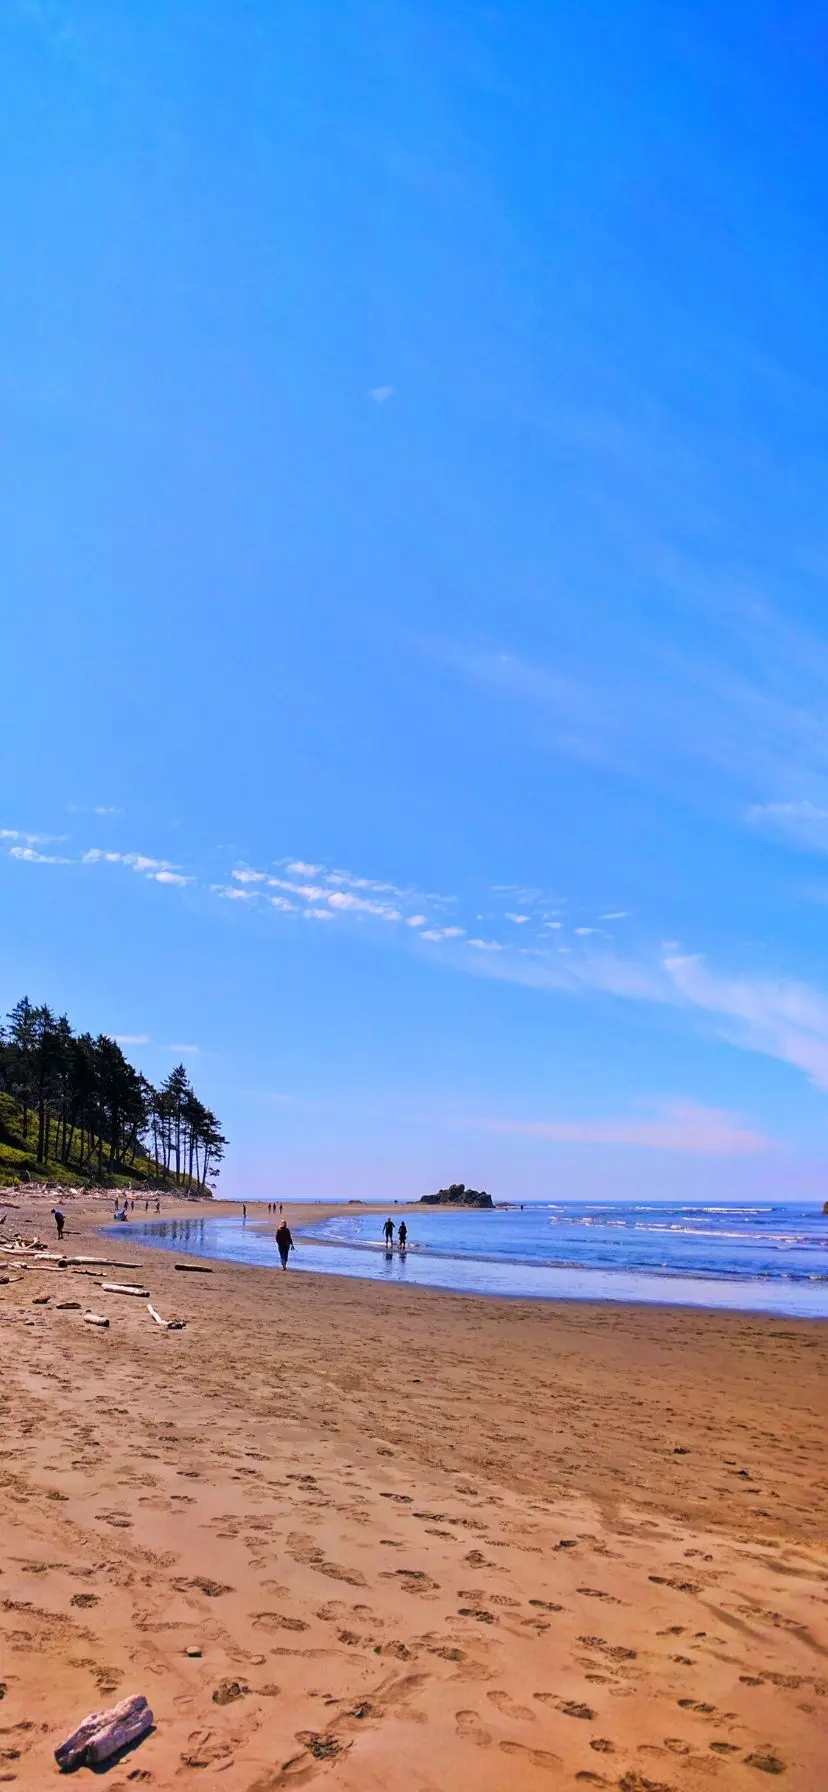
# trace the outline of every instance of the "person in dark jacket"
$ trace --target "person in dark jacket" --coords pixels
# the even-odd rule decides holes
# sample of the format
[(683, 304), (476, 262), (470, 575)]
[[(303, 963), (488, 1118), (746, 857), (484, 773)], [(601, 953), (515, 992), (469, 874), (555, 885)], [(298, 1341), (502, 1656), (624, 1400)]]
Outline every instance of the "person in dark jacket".
[(286, 1221), (282, 1220), (276, 1231), (276, 1241), (283, 1270), (287, 1269), (289, 1251), (295, 1248), (293, 1242), (290, 1230)]

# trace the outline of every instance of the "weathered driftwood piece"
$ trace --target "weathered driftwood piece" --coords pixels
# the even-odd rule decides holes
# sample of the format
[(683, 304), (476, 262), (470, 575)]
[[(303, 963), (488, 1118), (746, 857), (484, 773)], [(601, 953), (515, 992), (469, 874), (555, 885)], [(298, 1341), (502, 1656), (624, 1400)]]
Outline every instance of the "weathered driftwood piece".
[(0, 1253), (43, 1265), (57, 1268), (92, 1267), (139, 1271), (144, 1265), (120, 1260), (104, 1259), (96, 1256), (80, 1255), (70, 1256), (64, 1253), (52, 1252), (42, 1249), (5, 1244), (0, 1246)]
[(60, 1768), (65, 1771), (83, 1763), (100, 1764), (148, 1732), (153, 1724), (153, 1714), (144, 1695), (136, 1695), (122, 1701), (111, 1709), (90, 1714), (74, 1732), (55, 1749), (55, 1758)]
[(114, 1268), (134, 1271), (142, 1269), (143, 1265), (120, 1260), (105, 1259), (93, 1256), (81, 1255), (76, 1255), (67, 1260), (71, 1265), (84, 1266), (96, 1266), (110, 1269)]
[(145, 1299), (149, 1299), (149, 1291), (138, 1286), (105, 1282), (101, 1284), (102, 1291), (106, 1292), (140, 1297)]
[(213, 1273), (212, 1268), (201, 1265), (185, 1263), (175, 1263), (174, 1270), (192, 1273)]
[(52, 1261), (59, 1264), (63, 1259), (63, 1253), (48, 1252), (45, 1248), (31, 1245), (18, 1244), (10, 1242), (0, 1246), (0, 1252), (21, 1257), (28, 1256), (44, 1262)]
[(182, 1320), (164, 1320), (152, 1304), (151, 1301), (148, 1301), (148, 1312), (157, 1325), (163, 1329), (184, 1329), (187, 1323)]
[(83, 1316), (85, 1322), (98, 1327), (108, 1328), (110, 1322), (108, 1317), (99, 1315), (88, 1310)]

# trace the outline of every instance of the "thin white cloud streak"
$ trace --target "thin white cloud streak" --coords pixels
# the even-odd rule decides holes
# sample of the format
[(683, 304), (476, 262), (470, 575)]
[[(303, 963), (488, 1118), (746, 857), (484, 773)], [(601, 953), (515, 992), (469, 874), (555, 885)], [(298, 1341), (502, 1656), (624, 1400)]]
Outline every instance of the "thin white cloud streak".
[(650, 1118), (622, 1117), (540, 1121), (486, 1121), (486, 1129), (500, 1133), (511, 1133), (548, 1140), (552, 1143), (625, 1147), (695, 1155), (726, 1157), (756, 1155), (774, 1149), (774, 1142), (764, 1134), (745, 1125), (740, 1118), (722, 1110), (704, 1107), (688, 1099), (662, 1104), (658, 1112)]
[[(424, 900), (412, 891), (407, 891), (390, 882), (364, 877), (340, 868), (329, 870), (303, 860), (289, 859), (281, 862), (288, 876), (278, 876), (244, 864), (235, 867), (231, 875), (241, 886), (262, 885), (285, 895), (270, 899), (274, 907), (287, 910), (306, 904), (306, 911), (318, 919), (323, 916), (346, 915), (393, 924), (405, 923), (414, 929), (424, 927), (429, 916), (419, 912), (409, 915), (405, 905)], [(314, 882), (298, 881), (312, 876)]]
[(83, 853), (81, 862), (88, 865), (100, 863), (121, 864), (153, 881), (176, 887), (183, 887), (195, 881), (194, 877), (183, 874), (177, 866), (168, 861), (157, 859), (138, 853), (123, 853), (96, 848), (92, 848)]
[(687, 1005), (698, 1008), (722, 1020), (731, 1043), (781, 1060), (804, 1072), (817, 1087), (828, 1090), (828, 999), (808, 985), (796, 980), (731, 978), (710, 971), (701, 957), (692, 955), (667, 956), (664, 965), (679, 997)]
[(619, 680), (613, 641), (608, 638), (601, 653), (586, 654), (579, 638), (562, 639), (553, 665), (511, 653), (442, 642), (427, 643), (427, 651), (481, 691), (514, 707), (516, 727), (527, 728), (556, 754), (612, 765), (615, 771), (686, 796), (705, 809), (728, 810), (734, 823), (767, 827), (793, 844), (828, 852), (828, 644), (806, 629), (791, 624), (770, 606), (733, 596), (715, 611), (688, 578), (671, 577), (682, 607), (695, 602), (706, 623), (704, 658), (678, 653), (666, 629), (662, 640), (651, 634), (634, 646), (625, 638), (625, 676)]
[(553, 954), (541, 948), (522, 948), (494, 954), (450, 955), (451, 967), (548, 992), (581, 997), (596, 995), (627, 1001), (665, 1005), (708, 1016), (722, 1039), (736, 1048), (774, 1058), (804, 1073), (818, 1088), (828, 1090), (828, 998), (807, 984), (793, 980), (726, 976), (709, 968), (701, 956), (668, 952), (663, 958), (649, 962), (624, 958), (608, 951), (559, 949)]
[(258, 900), (261, 892), (214, 884), (210, 886), (212, 893), (225, 900), (246, 902)]
[(150, 1036), (134, 1034), (127, 1034), (125, 1035), (115, 1035), (115, 1041), (120, 1045), (139, 1046), (152, 1044)]
[(30, 846), (18, 846), (10, 847), (9, 856), (22, 862), (53, 865), (66, 865), (72, 863), (71, 859), (65, 856), (45, 854)]
[(828, 808), (807, 799), (751, 804), (746, 813), (747, 822), (754, 827), (799, 847), (818, 852), (828, 852)]
[(0, 832), (0, 840), (21, 841), (30, 846), (36, 846), (65, 838), (65, 836), (48, 835), (7, 828), (2, 828)]

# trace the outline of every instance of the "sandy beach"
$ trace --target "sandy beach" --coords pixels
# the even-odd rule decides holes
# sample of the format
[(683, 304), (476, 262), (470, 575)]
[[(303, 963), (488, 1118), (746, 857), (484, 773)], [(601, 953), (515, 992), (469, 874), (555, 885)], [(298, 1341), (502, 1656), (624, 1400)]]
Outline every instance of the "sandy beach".
[[(517, 1792), (542, 1785), (616, 1787), (623, 1792), (741, 1792), (780, 1776), (796, 1792), (824, 1788), (828, 1705), (828, 1332), (819, 1324), (671, 1309), (505, 1302), (217, 1263), (209, 1274), (179, 1273), (171, 1256), (97, 1234), (110, 1205), (66, 1199), (66, 1248), (136, 1265), (114, 1279), (141, 1282), (163, 1316), (186, 1319), (186, 1330), (160, 1331), (139, 1299), (100, 1292), (101, 1274), (0, 1259), (1, 1380), (0, 1783), (38, 1789), (58, 1779), (52, 1749), (87, 1712), (142, 1691), (155, 1712), (155, 1732), (102, 1776), (112, 1792), (216, 1783), (246, 1792), (328, 1783), (344, 1792)], [(36, 1230), (55, 1248), (49, 1198), (16, 1191), (0, 1236)], [(111, 1319), (108, 1331), (83, 1323), (87, 1306)]]

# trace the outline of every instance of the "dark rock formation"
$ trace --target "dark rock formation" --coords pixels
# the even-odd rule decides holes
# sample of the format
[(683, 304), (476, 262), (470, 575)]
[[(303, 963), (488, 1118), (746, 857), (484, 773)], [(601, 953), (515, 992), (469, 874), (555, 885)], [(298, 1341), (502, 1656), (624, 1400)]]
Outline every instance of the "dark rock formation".
[(421, 1204), (434, 1205), (449, 1205), (488, 1209), (492, 1209), (494, 1205), (491, 1195), (484, 1191), (479, 1191), (468, 1188), (463, 1183), (458, 1183), (421, 1197)]

